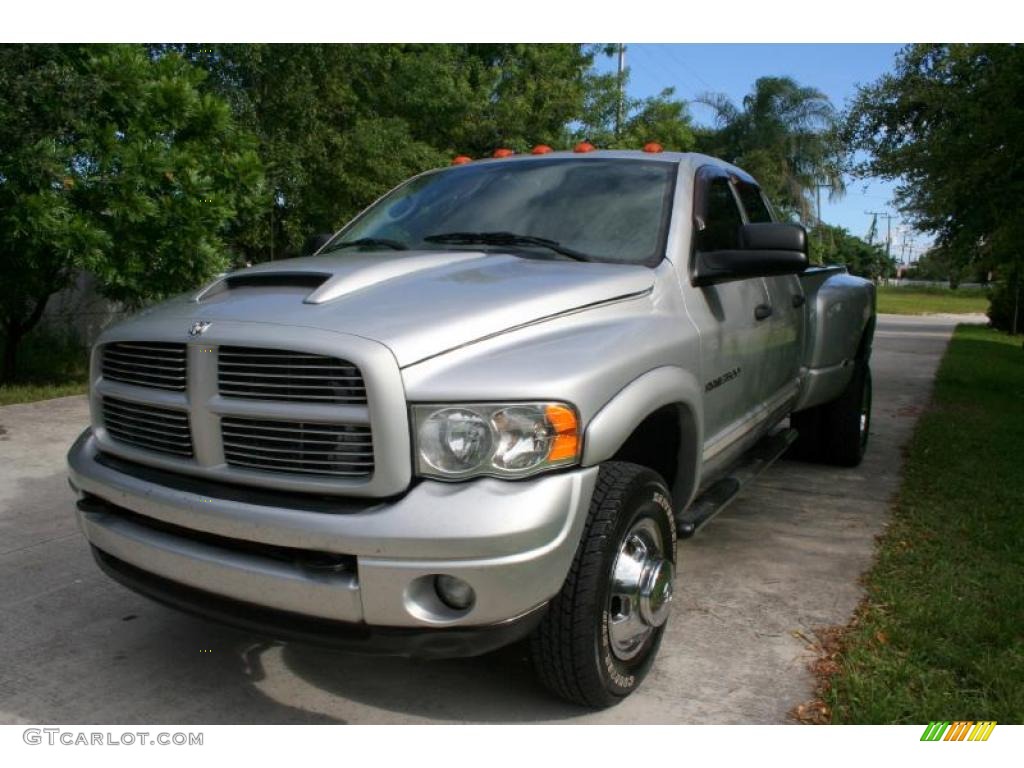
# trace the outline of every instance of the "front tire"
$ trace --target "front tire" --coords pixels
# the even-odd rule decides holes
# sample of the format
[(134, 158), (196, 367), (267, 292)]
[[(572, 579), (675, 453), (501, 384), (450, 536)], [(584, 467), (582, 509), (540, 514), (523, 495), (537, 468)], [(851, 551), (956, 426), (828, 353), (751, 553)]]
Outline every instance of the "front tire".
[(624, 462), (608, 462), (601, 467), (581, 541), (562, 590), (551, 602), (548, 612), (531, 639), (531, 655), (540, 680), (555, 695), (581, 705), (596, 708), (611, 707), (636, 690), (654, 662), (663, 634), (673, 591), (676, 537), (670, 494), (660, 475), (644, 467)]

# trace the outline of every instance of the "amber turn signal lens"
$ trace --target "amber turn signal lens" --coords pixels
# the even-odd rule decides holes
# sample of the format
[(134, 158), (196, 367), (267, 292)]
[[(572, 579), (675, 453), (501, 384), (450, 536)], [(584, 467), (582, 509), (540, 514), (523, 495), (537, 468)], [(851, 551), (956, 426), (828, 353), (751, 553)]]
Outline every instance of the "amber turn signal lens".
[(451, 165), (455, 166), (469, 163), (473, 160), (470, 156), (460, 155), (452, 159)]
[(577, 419), (575, 412), (568, 407), (557, 405), (548, 405), (545, 409), (545, 414), (555, 433), (547, 458), (548, 462), (574, 458), (578, 455), (579, 445), (579, 439)]

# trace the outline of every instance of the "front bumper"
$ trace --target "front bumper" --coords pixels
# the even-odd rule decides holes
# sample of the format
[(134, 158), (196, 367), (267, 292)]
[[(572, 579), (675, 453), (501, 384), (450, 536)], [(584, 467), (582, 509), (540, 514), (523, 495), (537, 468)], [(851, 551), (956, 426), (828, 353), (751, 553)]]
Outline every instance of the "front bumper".
[[(70, 480), (82, 499), (77, 512), (79, 523), (105, 569), (134, 575), (120, 580), (139, 590), (184, 608), (182, 595), (228, 601), (234, 606), (324, 622), (379, 628), (432, 629), (487, 628), (532, 615), (560, 590), (580, 538), (598, 470), (594, 467), (550, 474), (523, 481), (484, 479), (463, 483), (420, 482), (404, 495), (393, 499), (327, 499), (226, 485), (131, 464), (99, 452), (90, 430), (85, 430), (68, 454)], [(466, 612), (447, 608), (431, 589), (435, 574), (453, 575), (472, 585), (476, 601)], [(138, 586), (148, 578), (150, 583), (178, 587), (175, 601)]]

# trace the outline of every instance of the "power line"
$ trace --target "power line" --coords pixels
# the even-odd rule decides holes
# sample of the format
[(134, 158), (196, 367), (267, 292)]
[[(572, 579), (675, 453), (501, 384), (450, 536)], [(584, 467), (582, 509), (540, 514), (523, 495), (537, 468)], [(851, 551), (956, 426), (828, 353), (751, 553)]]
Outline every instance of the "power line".
[(656, 67), (664, 72), (667, 79), (667, 87), (675, 87), (678, 76), (673, 73), (649, 51), (639, 46), (635, 45), (630, 47), (634, 54), (634, 59), (639, 53), (643, 53), (643, 59), (648, 63), (647, 68), (649, 72)]
[(681, 67), (689, 72), (708, 90), (715, 90), (713, 86), (708, 83), (696, 70), (691, 67), (677, 54), (677, 50), (672, 44), (662, 46), (667, 55), (668, 54), (671, 59)]

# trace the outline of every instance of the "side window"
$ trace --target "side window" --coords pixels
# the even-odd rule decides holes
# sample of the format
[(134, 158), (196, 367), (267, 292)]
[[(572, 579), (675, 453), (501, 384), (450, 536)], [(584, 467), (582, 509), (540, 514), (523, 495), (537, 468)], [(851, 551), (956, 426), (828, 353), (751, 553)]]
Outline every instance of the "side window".
[(748, 218), (751, 223), (766, 223), (772, 221), (771, 213), (759, 189), (752, 185), (744, 183), (737, 184), (737, 189), (739, 196)]
[(704, 229), (697, 234), (697, 247), (700, 252), (735, 249), (739, 248), (739, 232), (743, 222), (728, 180), (723, 177), (717, 177), (712, 179), (707, 188), (704, 221)]

